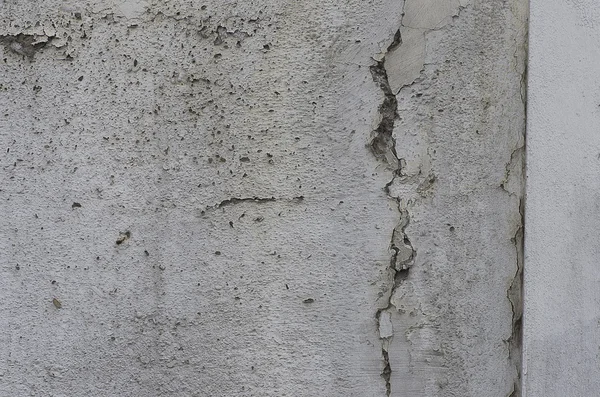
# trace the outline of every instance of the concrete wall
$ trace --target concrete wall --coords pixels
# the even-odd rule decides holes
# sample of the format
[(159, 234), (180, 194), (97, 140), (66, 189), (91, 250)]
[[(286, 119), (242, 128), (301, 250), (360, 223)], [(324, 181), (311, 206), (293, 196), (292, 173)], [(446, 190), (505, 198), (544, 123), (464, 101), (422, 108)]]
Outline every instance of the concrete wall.
[(515, 396), (519, 394), (521, 296), (520, 285), (526, 0), (395, 0), (210, 2), (121, 0), (17, 2), (0, 1), (0, 147), (2, 151), (0, 181), (0, 291), (0, 395), (25, 396)]
[(531, 11), (527, 161), (528, 169), (526, 217), (526, 240), (524, 346), (525, 391), (527, 396), (596, 396), (600, 388), (599, 345), (600, 296), (598, 262), (600, 243), (598, 239), (600, 199), (600, 135), (598, 131), (600, 112), (600, 5), (597, 1), (553, 1), (531, 0)]

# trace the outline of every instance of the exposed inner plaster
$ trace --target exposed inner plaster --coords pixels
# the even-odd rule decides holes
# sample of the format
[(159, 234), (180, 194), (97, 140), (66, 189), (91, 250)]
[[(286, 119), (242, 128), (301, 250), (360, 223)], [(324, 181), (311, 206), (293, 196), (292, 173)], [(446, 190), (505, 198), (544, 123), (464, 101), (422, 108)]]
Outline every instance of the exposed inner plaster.
[[(381, 375), (385, 381), (387, 395), (391, 396), (391, 384), (390, 379), (392, 371), (389, 359), (389, 343), (393, 335), (390, 310), (393, 306), (391, 299), (397, 286), (408, 277), (408, 273), (416, 253), (404, 231), (409, 222), (408, 212), (400, 200), (396, 198), (401, 216), (401, 221), (393, 231), (390, 246), (392, 254), (388, 271), (390, 279), (388, 287), (389, 298), (386, 307), (377, 311), (376, 316), (382, 341), (382, 356), (384, 363), (384, 368)], [(396, 143), (393, 133), (394, 125), (398, 116), (397, 112), (398, 106), (397, 100), (391, 89), (385, 65), (385, 55), (382, 60), (371, 66), (371, 72), (374, 82), (378, 84), (384, 95), (383, 101), (379, 107), (379, 112), (381, 116), (381, 120), (378, 126), (373, 132), (370, 148), (375, 156), (389, 165), (393, 172), (393, 177), (385, 188), (389, 195), (388, 188), (393, 182), (397, 175), (402, 175), (402, 163), (398, 157), (395, 149)], [(398, 29), (392, 42), (388, 48), (388, 52), (402, 45), (402, 37)]]
[[(414, 263), (417, 253), (405, 231), (410, 222), (409, 207), (412, 202), (410, 197), (403, 198), (396, 193), (395, 185), (407, 183), (413, 173), (406, 169), (406, 159), (399, 158), (394, 130), (395, 122), (399, 119), (397, 94), (404, 88), (411, 86), (419, 77), (423, 71), (426, 54), (426, 36), (428, 32), (441, 29), (458, 17), (461, 10), (469, 5), (468, 1), (454, 1), (441, 3), (435, 0), (420, 2), (407, 0), (403, 6), (403, 15), (400, 26), (385, 53), (374, 57), (376, 64), (370, 67), (373, 80), (380, 88), (384, 97), (379, 107), (380, 121), (377, 127), (373, 132), (370, 147), (372, 153), (393, 171), (392, 178), (385, 187), (389, 197), (397, 202), (400, 215), (400, 222), (393, 231), (390, 246), (391, 254), (388, 276), (387, 305), (377, 311), (376, 316), (382, 347), (383, 370), (381, 376), (385, 380), (387, 395), (391, 395), (391, 377), (393, 370), (391, 366), (389, 349), (394, 333), (391, 313), (395, 308), (393, 299), (396, 290), (409, 276), (409, 272)], [(511, 195), (518, 197), (521, 220), (512, 241), (515, 246), (517, 262), (515, 274), (507, 293), (512, 311), (512, 333), (508, 341), (509, 359), (516, 366), (517, 376), (509, 397), (520, 396), (520, 370), (522, 306), (523, 218), (523, 195), (522, 186), (524, 159), (524, 148), (521, 146), (512, 152), (501, 187)], [(416, 192), (422, 196), (435, 182), (435, 175), (430, 171), (427, 177), (419, 183)], [(524, 74), (521, 83), (521, 98), (525, 105)]]

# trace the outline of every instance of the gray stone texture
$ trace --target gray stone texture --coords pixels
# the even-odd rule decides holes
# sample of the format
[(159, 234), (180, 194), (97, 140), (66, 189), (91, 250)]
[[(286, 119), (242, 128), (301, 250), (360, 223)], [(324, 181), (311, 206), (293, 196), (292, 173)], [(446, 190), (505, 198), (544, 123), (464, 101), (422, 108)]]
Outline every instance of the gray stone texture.
[(525, 0), (273, 1), (96, 0), (87, 2), (48, 0), (33, 2), (0, 0), (0, 272), (0, 395), (13, 396), (505, 396), (519, 394), (520, 264), (526, 10)]

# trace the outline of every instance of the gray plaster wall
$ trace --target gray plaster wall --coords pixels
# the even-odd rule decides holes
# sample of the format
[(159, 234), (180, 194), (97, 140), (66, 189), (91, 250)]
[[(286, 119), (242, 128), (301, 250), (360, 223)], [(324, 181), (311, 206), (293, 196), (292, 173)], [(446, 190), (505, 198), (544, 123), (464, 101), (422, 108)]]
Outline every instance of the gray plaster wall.
[(524, 123), (524, 83), (527, 4), (525, 0), (223, 1), (145, 0), (37, 1), (0, 0), (0, 204), (0, 396), (519, 396), (521, 294), (520, 290)]
[(528, 115), (526, 237), (524, 344), (524, 395), (532, 396), (596, 396), (600, 387), (599, 325), (600, 309), (598, 258), (600, 245), (598, 237), (600, 193), (600, 137), (598, 130), (600, 119), (600, 78), (598, 73), (600, 61), (600, 3), (589, 0), (549, 1), (531, 0), (531, 24)]

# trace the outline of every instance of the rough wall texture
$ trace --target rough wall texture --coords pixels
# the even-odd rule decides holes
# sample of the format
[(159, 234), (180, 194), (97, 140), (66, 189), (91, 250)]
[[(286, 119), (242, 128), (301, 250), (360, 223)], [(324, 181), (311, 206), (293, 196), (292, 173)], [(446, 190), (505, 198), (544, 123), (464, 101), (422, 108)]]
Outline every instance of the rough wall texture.
[(414, 2), (407, 1), (399, 33), (408, 40), (388, 50), (384, 61), (391, 93), (396, 94), (397, 116), (393, 131), (395, 155), (394, 173), (387, 186), (388, 195), (397, 201), (401, 219), (392, 236), (391, 246), (394, 251), (390, 268), (389, 304), (378, 315), (384, 353), (390, 368), (388, 390), (398, 396), (505, 396), (519, 393), (520, 341), (521, 214), (524, 126), (524, 41), (526, 8), (524, 3), (485, 2), (469, 4), (446, 2), (446, 9), (434, 1)]
[(0, 315), (0, 395), (22, 396), (209, 396), (505, 396), (518, 394), (519, 365), (521, 188), (524, 117), (522, 97), (526, 8), (524, 0), (330, 1), (223, 1), (215, 2), (118, 0), (22, 2), (3, 0), (1, 6), (0, 143), (2, 149), (0, 247), (2, 304)]

